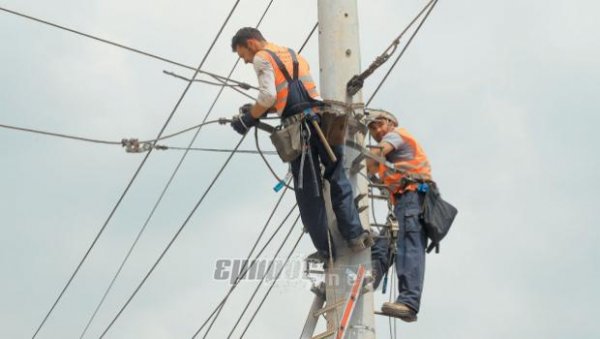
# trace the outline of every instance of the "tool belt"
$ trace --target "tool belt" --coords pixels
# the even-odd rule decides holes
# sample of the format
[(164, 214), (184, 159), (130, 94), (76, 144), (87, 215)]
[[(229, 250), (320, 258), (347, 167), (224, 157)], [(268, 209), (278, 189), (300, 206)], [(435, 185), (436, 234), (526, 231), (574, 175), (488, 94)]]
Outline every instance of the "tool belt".
[(281, 123), (270, 136), (270, 138), (278, 154), (283, 162), (290, 162), (294, 160), (303, 153), (304, 142), (302, 134), (303, 123), (305, 118), (303, 113), (299, 113), (283, 119)]

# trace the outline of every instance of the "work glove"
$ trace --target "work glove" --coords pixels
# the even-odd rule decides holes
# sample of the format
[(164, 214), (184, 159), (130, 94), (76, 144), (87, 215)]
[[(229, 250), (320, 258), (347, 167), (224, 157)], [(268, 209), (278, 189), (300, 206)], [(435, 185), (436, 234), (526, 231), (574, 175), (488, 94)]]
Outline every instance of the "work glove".
[(255, 119), (250, 113), (251, 108), (253, 104), (246, 104), (239, 108), (240, 114), (234, 117), (231, 123), (232, 128), (237, 132), (243, 136), (250, 128), (254, 126), (258, 123), (259, 119)]

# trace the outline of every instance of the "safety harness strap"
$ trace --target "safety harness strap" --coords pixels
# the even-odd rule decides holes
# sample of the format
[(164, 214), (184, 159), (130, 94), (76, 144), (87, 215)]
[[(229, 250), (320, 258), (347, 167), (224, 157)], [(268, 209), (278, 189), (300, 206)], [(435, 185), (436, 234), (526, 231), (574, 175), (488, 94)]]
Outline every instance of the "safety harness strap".
[(279, 57), (273, 51), (266, 49), (265, 50), (266, 52), (270, 54), (270, 55), (273, 59), (284, 76), (287, 82), (289, 83), (293, 80), (297, 79), (298, 72), (297, 67), (297, 60), (295, 56), (295, 54), (291, 53), (294, 61), (294, 68), (293, 70), (294, 74), (294, 78), (291, 77), (288, 71), (283, 63)]

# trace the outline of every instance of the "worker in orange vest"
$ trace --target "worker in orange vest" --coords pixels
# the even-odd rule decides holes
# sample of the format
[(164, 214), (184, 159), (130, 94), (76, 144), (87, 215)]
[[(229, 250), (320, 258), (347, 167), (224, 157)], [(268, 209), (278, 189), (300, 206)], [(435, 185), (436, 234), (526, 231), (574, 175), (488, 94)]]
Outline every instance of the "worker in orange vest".
[(291, 132), (292, 138), (296, 137), (299, 145), (291, 145), (290, 148), (297, 148), (298, 154), (292, 152), (291, 158), (283, 161), (289, 161), (293, 178), (295, 193), (303, 223), (318, 251), (311, 257), (325, 261), (335, 255), (335, 249), (329, 247), (328, 221), (322, 192), (321, 163), (325, 166), (323, 177), (330, 182), (332, 207), (337, 220), (338, 229), (353, 251), (361, 251), (373, 245), (373, 240), (369, 232), (362, 227), (354, 201), (352, 188), (342, 165), (343, 145), (331, 146), (338, 161), (332, 161), (327, 152), (323, 143), (317, 136), (317, 132), (310, 119), (320, 122), (319, 109), (323, 104), (311, 75), (309, 66), (306, 60), (291, 49), (266, 41), (261, 32), (254, 28), (247, 27), (239, 30), (232, 39), (231, 47), (246, 64), (252, 63), (258, 79), (259, 93), (257, 100), (254, 104), (246, 104), (240, 108), (240, 115), (234, 118), (231, 125), (238, 133), (243, 134), (258, 123), (259, 119), (267, 112), (275, 112), (281, 117), (282, 131), (296, 131), (297, 135)]
[(381, 163), (371, 159), (366, 160), (369, 174), (378, 176), (378, 179), (386, 185), (392, 200), (399, 228), (395, 245), (396, 255), (392, 258), (388, 239), (378, 239), (372, 250), (373, 274), (375, 278), (374, 287), (376, 288), (394, 260), (398, 278), (398, 296), (395, 302), (385, 302), (382, 308), (383, 313), (409, 322), (416, 321), (419, 310), (424, 278), (427, 241), (425, 230), (419, 217), (425, 193), (431, 180), (431, 171), (429, 161), (423, 149), (413, 136), (404, 129), (398, 127), (398, 122), (395, 116), (385, 110), (369, 110), (367, 121), (370, 134), (379, 144), (373, 151), (376, 155), (385, 157), (386, 163)]

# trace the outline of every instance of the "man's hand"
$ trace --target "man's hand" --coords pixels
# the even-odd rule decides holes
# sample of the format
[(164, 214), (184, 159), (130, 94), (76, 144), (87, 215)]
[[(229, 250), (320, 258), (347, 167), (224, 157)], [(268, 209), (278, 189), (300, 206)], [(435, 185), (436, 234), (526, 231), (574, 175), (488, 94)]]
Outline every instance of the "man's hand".
[(257, 124), (259, 120), (254, 118), (251, 114), (251, 109), (253, 105), (251, 104), (246, 104), (239, 108), (240, 114), (234, 117), (231, 123), (232, 128), (237, 132), (242, 135), (248, 132), (249, 129)]

